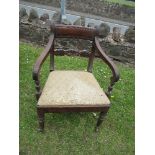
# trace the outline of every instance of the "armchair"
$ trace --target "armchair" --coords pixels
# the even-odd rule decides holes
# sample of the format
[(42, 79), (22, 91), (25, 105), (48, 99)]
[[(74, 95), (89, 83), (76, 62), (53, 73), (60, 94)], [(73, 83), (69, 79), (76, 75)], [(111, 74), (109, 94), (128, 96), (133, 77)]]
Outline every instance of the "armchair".
[[(100, 112), (99, 118), (98, 118), (96, 126), (96, 131), (102, 122), (104, 117), (107, 113), (110, 107), (110, 102), (109, 98), (114, 85), (119, 79), (119, 74), (116, 67), (109, 57), (105, 54), (104, 50), (100, 47), (98, 36), (99, 38), (99, 30), (92, 28), (87, 28), (78, 26), (58, 25), (52, 25), (51, 27), (52, 33), (49, 38), (49, 41), (45, 49), (37, 60), (34, 66), (33, 73), (33, 79), (35, 83), (36, 91), (37, 106), (37, 110), (39, 121), (39, 130), (42, 131), (44, 130), (44, 119), (45, 113), (53, 112)], [(81, 71), (59, 71), (55, 70), (54, 63), (54, 52), (55, 54), (54, 42), (55, 38), (72, 38), (83, 39), (92, 41), (92, 47), (90, 55), (88, 59), (88, 63), (87, 72)], [(110, 80), (110, 84), (106, 92), (101, 89), (97, 81), (92, 73), (93, 63), (95, 56), (95, 51), (98, 51), (100, 55), (103, 60), (110, 68), (112, 72), (112, 76)], [(40, 80), (39, 75), (42, 65), (48, 56), (50, 56), (50, 72), (44, 88), (41, 90), (40, 84)]]

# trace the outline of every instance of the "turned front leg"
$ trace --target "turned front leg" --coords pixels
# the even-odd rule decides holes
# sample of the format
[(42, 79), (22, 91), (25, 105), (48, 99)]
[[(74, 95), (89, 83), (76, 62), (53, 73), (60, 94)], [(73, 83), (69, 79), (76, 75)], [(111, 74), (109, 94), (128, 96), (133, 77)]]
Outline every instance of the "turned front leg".
[(36, 92), (36, 97), (37, 101), (38, 101), (41, 94), (40, 84), (39, 80), (35, 80), (35, 84)]
[(109, 107), (105, 107), (105, 108), (101, 113), (100, 111), (99, 117), (97, 121), (96, 128), (95, 126), (95, 131), (98, 131), (99, 127), (102, 123), (105, 117), (106, 116), (109, 109)]
[(45, 113), (43, 109), (37, 108), (38, 119), (39, 123), (39, 129), (37, 129), (41, 132), (43, 132), (44, 128), (44, 121)]

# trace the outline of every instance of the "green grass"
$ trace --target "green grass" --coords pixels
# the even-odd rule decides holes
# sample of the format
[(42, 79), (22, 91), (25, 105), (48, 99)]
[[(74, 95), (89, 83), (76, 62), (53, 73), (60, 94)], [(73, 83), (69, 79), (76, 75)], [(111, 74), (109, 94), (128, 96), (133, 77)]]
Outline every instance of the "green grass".
[[(93, 117), (93, 113), (80, 113), (46, 114), (45, 119), (45, 133), (38, 133), (37, 131), (38, 123), (36, 111), (36, 107), (35, 92), (34, 84), (32, 78), (32, 67), (37, 58), (42, 50), (42, 48), (28, 44), (24, 43), (20, 43), (20, 155), (134, 155), (134, 131), (135, 127), (134, 118), (134, 69), (121, 64), (117, 64), (121, 75), (121, 79), (115, 86), (113, 92), (111, 101), (112, 105), (110, 110), (105, 120), (102, 124), (98, 133), (94, 133), (94, 128), (96, 123), (97, 117)], [(62, 56), (56, 56), (56, 69), (66, 69), (85, 70), (87, 65), (87, 58)], [(103, 64), (101, 60), (96, 59), (94, 66), (94, 74), (100, 84), (102, 88), (106, 89), (109, 82), (109, 78), (111, 73), (107, 67)], [(45, 82), (48, 74), (49, 68), (49, 59), (47, 59), (41, 71), (42, 86)]]
[(125, 5), (133, 7), (135, 6), (135, 2), (124, 0), (106, 0), (106, 1), (114, 3), (117, 3), (121, 5)]

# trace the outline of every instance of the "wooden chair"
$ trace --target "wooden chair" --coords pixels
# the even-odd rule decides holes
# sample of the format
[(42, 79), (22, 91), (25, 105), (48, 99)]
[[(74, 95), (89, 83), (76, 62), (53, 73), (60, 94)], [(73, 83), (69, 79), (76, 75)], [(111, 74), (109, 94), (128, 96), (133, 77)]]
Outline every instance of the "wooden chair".
[[(33, 79), (35, 83), (36, 91), (36, 97), (38, 102), (37, 105), (37, 112), (39, 120), (39, 130), (42, 131), (44, 130), (44, 119), (45, 113), (64, 112), (101, 112), (97, 121), (96, 130), (102, 122), (104, 117), (107, 113), (110, 107), (110, 102), (109, 98), (114, 85), (119, 79), (119, 74), (116, 67), (109, 57), (105, 54), (104, 50), (100, 46), (98, 38), (101, 35), (98, 29), (82, 27), (78, 26), (58, 25), (52, 25), (51, 28), (53, 32), (49, 37), (49, 41), (46, 47), (37, 60), (34, 66), (33, 73)], [(90, 55), (88, 59), (88, 63), (87, 72), (83, 71), (56, 71), (54, 68), (54, 55), (55, 51), (54, 46), (54, 42), (55, 38), (72, 38), (83, 39), (92, 41), (92, 49)], [(95, 55), (95, 51), (98, 51), (101, 57), (106, 64), (111, 68), (112, 74), (111, 80), (107, 92), (104, 92), (100, 87), (97, 81), (92, 73), (93, 62)], [(47, 56), (50, 56), (50, 72), (48, 78), (42, 92), (40, 87), (39, 74), (41, 67)]]

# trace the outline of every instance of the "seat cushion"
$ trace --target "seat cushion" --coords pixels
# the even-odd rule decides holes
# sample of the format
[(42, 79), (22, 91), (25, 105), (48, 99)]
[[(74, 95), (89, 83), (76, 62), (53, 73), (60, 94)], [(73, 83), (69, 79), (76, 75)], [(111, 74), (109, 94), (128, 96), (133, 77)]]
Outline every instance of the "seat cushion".
[(48, 78), (41, 95), (38, 101), (38, 106), (42, 107), (46, 107), (71, 106), (103, 106), (111, 104), (108, 98), (102, 89), (99, 85), (93, 74), (88, 72), (82, 71), (54, 71), (49, 74)]

